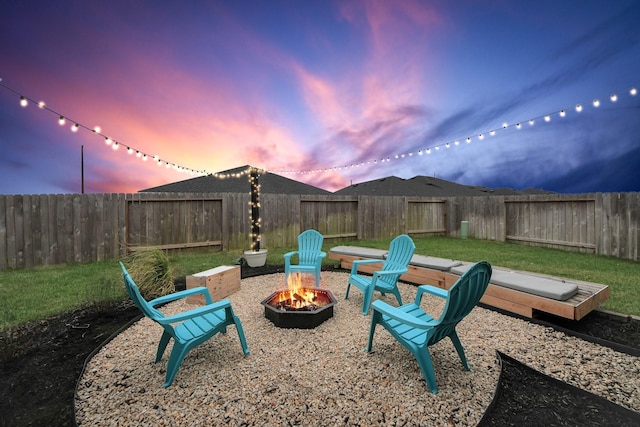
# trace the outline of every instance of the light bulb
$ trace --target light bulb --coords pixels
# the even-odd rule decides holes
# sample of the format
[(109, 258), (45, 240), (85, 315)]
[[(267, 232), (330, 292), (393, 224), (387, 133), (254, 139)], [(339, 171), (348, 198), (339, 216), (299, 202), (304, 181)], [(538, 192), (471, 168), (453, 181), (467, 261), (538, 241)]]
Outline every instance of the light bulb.
[(482, 140), (484, 139), (484, 136), (481, 132), (478, 136), (479, 139)]
[(130, 147), (129, 146), (127, 150), (128, 154), (133, 154), (134, 150)]
[(77, 124), (74, 124), (71, 128), (72, 132), (77, 132), (79, 128), (79, 124), (75, 123)]
[(529, 125), (532, 126), (534, 125), (534, 119), (530, 119), (529, 121)]
[(26, 107), (28, 104), (28, 103), (27, 99), (23, 96), (21, 96), (20, 99), (20, 104), (22, 107)]
[(117, 150), (119, 148), (119, 144), (116, 142), (115, 141), (112, 147), (113, 150)]
[(101, 128), (100, 126), (96, 126), (93, 128), (93, 132), (95, 133), (99, 133), (101, 132)]
[(565, 110), (561, 110), (559, 114), (561, 118), (562, 117), (565, 117), (566, 113)]
[(615, 94), (611, 94), (610, 97), (611, 102), (616, 102), (618, 99), (617, 95)]
[(594, 99), (593, 102), (593, 106), (597, 108), (598, 106), (599, 108), (600, 103), (601, 102), (597, 99)]
[(509, 126), (508, 125), (506, 122), (502, 124), (502, 128), (505, 129)]
[(520, 129), (521, 128), (521, 124), (519, 123), (517, 123), (516, 126), (517, 129)]
[(633, 89), (632, 87), (629, 91), (630, 95), (635, 96), (637, 93), (637, 89), (634, 87)]
[(495, 134), (495, 130), (490, 130), (490, 132), (489, 132), (491, 136), (494, 136)]
[(454, 143), (456, 146), (459, 145), (459, 140), (455, 140)]
[(112, 140), (110, 138), (106, 137), (105, 139), (105, 143), (106, 145), (110, 145), (112, 144)]
[(62, 116), (60, 116), (58, 122), (60, 126), (64, 125), (66, 121), (64, 117)]
[(583, 107), (582, 106), (581, 104), (577, 104), (575, 108), (577, 112), (581, 112)]
[(44, 107), (45, 109), (45, 103), (44, 101), (40, 101), (38, 104), (39, 108), (43, 109)]
[(545, 122), (549, 122), (551, 119), (549, 115), (545, 115), (544, 118)]
[(469, 143), (471, 142), (471, 137), (467, 137), (466, 142)]

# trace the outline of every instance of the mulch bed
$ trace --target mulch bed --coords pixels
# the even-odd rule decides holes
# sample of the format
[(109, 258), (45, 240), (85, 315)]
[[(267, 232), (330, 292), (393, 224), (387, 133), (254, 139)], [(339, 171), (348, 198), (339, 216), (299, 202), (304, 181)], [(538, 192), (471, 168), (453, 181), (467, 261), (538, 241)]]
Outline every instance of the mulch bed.
[[(88, 307), (41, 321), (30, 323), (0, 336), (0, 388), (2, 395), (0, 402), (0, 426), (69, 426), (75, 424), (73, 403), (76, 384), (88, 356), (106, 340), (141, 315), (129, 301), (106, 307)], [(503, 369), (495, 400), (479, 425), (498, 426), (516, 425), (521, 426), (554, 425), (563, 426), (640, 425), (640, 413), (634, 412), (596, 396), (546, 376), (502, 354)], [(593, 340), (621, 351), (640, 353), (640, 321), (630, 318), (622, 319), (595, 312), (578, 322), (569, 322), (551, 318), (541, 319), (583, 338)], [(242, 266), (242, 277), (281, 272), (282, 266), (249, 269)], [(176, 289), (183, 287), (184, 283), (177, 282)]]

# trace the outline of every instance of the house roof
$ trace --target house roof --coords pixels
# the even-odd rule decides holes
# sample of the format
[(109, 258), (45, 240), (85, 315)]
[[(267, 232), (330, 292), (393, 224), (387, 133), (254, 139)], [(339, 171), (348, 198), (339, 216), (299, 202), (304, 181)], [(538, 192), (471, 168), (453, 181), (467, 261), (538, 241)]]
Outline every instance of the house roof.
[[(142, 190), (139, 192), (177, 192), (192, 193), (196, 192), (201, 193), (237, 193), (250, 192), (250, 187), (249, 180), (245, 172), (252, 166), (247, 165), (220, 172), (216, 174), (198, 177)], [(327, 195), (332, 193), (323, 189), (297, 181), (272, 173), (267, 172), (260, 174), (259, 179), (261, 193), (319, 195)]]
[[(259, 179), (261, 193), (269, 194), (338, 195), (370, 195), (393, 196), (434, 197), (470, 196), (503, 195), (542, 194), (549, 192), (537, 189), (529, 189), (522, 191), (506, 188), (493, 189), (481, 186), (469, 186), (429, 176), (418, 176), (408, 179), (392, 176), (351, 185), (333, 193), (320, 188), (297, 181), (269, 172), (261, 173)], [(237, 193), (250, 192), (250, 186), (246, 171), (252, 166), (247, 165), (209, 175), (190, 179), (141, 190), (139, 192), (226, 193)]]
[(502, 188), (496, 189), (480, 186), (471, 186), (459, 184), (454, 182), (427, 176), (418, 176), (408, 179), (393, 176), (351, 185), (333, 193), (339, 195), (387, 195), (425, 197), (479, 196), (494, 195), (512, 195), (531, 194), (535, 191), (538, 193), (548, 193), (542, 190), (537, 190), (529, 189), (522, 192), (508, 188)]

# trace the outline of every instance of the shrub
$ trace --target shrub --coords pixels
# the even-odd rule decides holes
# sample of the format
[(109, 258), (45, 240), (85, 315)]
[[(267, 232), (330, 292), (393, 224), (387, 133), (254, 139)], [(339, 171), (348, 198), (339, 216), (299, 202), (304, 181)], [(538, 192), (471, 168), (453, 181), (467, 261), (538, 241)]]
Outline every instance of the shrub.
[(173, 272), (169, 264), (169, 259), (165, 253), (157, 248), (146, 248), (134, 252), (125, 258), (125, 265), (131, 276), (138, 286), (141, 293), (145, 299), (151, 299), (174, 292)]

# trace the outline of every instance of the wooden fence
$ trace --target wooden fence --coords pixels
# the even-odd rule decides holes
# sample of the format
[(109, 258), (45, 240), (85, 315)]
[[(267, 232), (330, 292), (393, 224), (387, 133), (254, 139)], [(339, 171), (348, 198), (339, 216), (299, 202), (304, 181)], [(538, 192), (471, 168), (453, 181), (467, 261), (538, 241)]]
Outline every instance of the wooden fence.
[[(261, 236), (263, 248), (295, 247), (297, 235), (305, 229), (314, 228), (324, 234), (326, 240), (391, 238), (398, 234), (460, 236), (460, 221), (469, 221), (469, 238), (507, 241), (594, 253), (637, 261), (640, 214), (640, 193), (595, 193), (578, 195), (544, 195), (432, 198), (383, 196), (322, 196), (271, 194), (261, 194), (262, 229)], [(130, 194), (0, 195), (0, 269), (22, 268), (69, 263), (93, 262), (120, 258), (130, 251), (149, 246), (173, 249), (209, 246), (221, 250), (248, 250), (250, 245), (249, 194), (138, 193)]]

